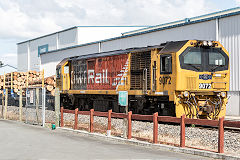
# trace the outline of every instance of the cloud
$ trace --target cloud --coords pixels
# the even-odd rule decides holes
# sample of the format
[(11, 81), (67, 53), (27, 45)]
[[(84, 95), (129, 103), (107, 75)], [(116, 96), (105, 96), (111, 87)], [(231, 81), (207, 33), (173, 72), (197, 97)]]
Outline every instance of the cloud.
[(188, 0), (140, 0), (120, 0), (116, 1), (108, 0), (64, 0), (43, 0), (39, 1), (35, 0), (0, 0), (0, 17), (1, 21), (0, 32), (0, 37), (5, 38), (17, 38), (26, 39), (50, 33), (59, 30), (77, 25), (155, 25), (187, 17), (190, 17), (206, 13), (212, 11), (212, 9), (206, 0), (198, 0), (196, 6), (196, 1)]
[(240, 0), (235, 0), (236, 3), (239, 7), (240, 5)]
[(74, 26), (91, 25), (156, 25), (188, 17), (192, 17), (211, 12), (216, 10), (209, 0), (200, 0), (196, 1), (192, 0), (116, 0), (118, 1), (110, 0), (34, 0), (0, 0), (0, 18), (1, 22), (0, 29), (0, 59), (3, 59), (5, 63), (16, 64), (16, 55), (11, 57), (12, 53), (16, 52), (16, 43), (64, 29)]

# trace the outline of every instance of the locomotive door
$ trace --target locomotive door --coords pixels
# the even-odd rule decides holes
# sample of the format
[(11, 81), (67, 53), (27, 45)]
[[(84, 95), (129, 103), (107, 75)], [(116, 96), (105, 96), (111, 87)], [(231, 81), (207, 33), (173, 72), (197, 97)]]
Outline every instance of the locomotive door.
[(160, 81), (161, 90), (165, 91), (169, 91), (171, 89), (172, 85), (171, 86), (172, 82), (172, 55), (168, 54), (164, 55), (161, 55), (160, 58), (160, 75), (161, 73), (160, 77), (159, 81)]
[(62, 87), (63, 85), (63, 90), (69, 90), (70, 88), (70, 74), (69, 76), (70, 68), (68, 62), (63, 66), (62, 74), (63, 78), (62, 83), (63, 81)]

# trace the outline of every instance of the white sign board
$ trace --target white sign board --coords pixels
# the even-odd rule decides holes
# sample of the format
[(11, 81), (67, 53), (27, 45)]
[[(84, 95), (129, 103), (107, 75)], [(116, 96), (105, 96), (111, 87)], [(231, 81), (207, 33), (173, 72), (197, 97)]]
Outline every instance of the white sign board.
[(33, 90), (30, 90), (30, 103), (34, 103), (34, 94)]

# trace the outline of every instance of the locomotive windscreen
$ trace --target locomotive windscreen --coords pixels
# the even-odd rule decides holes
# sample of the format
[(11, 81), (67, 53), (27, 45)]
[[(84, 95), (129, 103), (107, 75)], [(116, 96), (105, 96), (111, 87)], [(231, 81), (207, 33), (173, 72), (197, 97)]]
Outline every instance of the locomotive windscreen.
[(201, 72), (206, 71), (213, 72), (226, 70), (228, 69), (228, 65), (229, 59), (226, 53), (220, 48), (212, 48), (194, 47), (189, 47), (181, 54), (179, 58), (180, 60), (180, 65), (182, 69), (192, 70), (194, 71)]

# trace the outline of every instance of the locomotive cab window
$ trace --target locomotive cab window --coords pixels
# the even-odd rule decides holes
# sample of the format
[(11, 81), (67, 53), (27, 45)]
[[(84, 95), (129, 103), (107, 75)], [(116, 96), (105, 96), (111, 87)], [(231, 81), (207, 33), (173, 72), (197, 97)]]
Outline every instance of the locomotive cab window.
[(56, 78), (60, 78), (61, 76), (61, 67), (58, 67), (56, 70)]
[(172, 56), (170, 55), (161, 55), (160, 58), (160, 65), (161, 63), (160, 72), (162, 74), (171, 74), (172, 72)]

